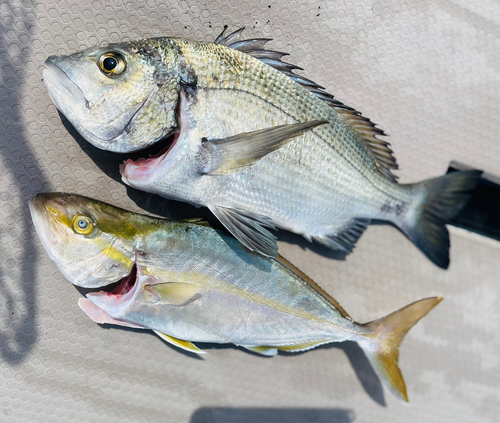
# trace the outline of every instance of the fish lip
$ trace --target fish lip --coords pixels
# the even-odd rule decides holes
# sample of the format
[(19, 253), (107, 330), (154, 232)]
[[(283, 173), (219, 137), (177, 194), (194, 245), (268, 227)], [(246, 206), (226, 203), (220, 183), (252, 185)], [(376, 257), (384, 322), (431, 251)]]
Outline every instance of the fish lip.
[[(43, 78), (46, 85), (48, 84), (61, 92), (65, 95), (73, 98), (77, 100), (82, 99), (85, 101), (85, 107), (89, 109), (89, 102), (80, 88), (69, 76), (65, 71), (53, 62), (53, 59), (58, 57), (56, 56), (51, 56), (44, 62)], [(50, 88), (49, 90), (49, 96), (50, 94)]]

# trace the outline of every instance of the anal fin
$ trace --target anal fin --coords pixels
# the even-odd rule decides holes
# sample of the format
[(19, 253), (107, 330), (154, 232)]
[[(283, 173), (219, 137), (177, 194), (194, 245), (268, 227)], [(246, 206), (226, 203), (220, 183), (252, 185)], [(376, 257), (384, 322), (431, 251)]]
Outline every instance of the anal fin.
[(312, 237), (313, 240), (335, 250), (343, 251), (348, 253), (352, 252), (355, 244), (366, 229), (370, 222), (368, 219), (352, 219), (343, 229), (336, 234), (330, 235), (321, 235)]
[(278, 254), (278, 247), (276, 241), (276, 237), (265, 228), (275, 229), (275, 227), (270, 219), (264, 216), (258, 215), (248, 212), (231, 208), (220, 206), (209, 205), (208, 207), (217, 218), (226, 228), (230, 233), (234, 236), (246, 247), (251, 250), (270, 257), (276, 257)]
[(244, 348), (255, 353), (266, 356), (276, 356), (278, 351), (276, 347), (264, 346), (241, 346)]
[(206, 352), (202, 350), (195, 346), (192, 342), (178, 339), (155, 330), (154, 331), (160, 338), (173, 345), (184, 350), (197, 354), (206, 354)]
[(277, 355), (278, 351), (293, 352), (297, 352), (306, 351), (312, 349), (316, 347), (334, 341), (330, 340), (318, 340), (320, 341), (315, 341), (298, 344), (293, 345), (279, 346), (241, 346), (253, 352), (266, 356), (273, 356)]
[(316, 341), (303, 343), (294, 345), (280, 346), (276, 347), (281, 351), (292, 352), (299, 352), (306, 351), (327, 343), (334, 342), (331, 340), (319, 340), (321, 341)]

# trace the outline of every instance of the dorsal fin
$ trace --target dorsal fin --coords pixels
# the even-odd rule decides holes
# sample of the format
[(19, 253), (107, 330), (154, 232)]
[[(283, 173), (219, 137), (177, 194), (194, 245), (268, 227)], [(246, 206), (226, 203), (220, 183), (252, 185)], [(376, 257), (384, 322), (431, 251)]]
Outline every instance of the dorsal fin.
[(391, 173), (393, 169), (398, 169), (398, 165), (388, 142), (376, 137), (387, 135), (367, 118), (361, 115), (361, 113), (335, 99), (332, 95), (325, 91), (323, 87), (308, 79), (294, 73), (294, 69), (304, 70), (297, 66), (281, 61), (282, 57), (289, 54), (265, 49), (264, 45), (272, 39), (266, 38), (261, 38), (242, 40), (243, 27), (225, 36), (226, 27), (213, 43), (226, 46), (243, 52), (275, 68), (308, 90), (314, 95), (323, 100), (349, 122), (350, 126), (372, 155), (380, 172), (392, 181), (396, 181), (397, 177)]
[(346, 318), (352, 321), (352, 319), (339, 303), (325, 291), (315, 282), (308, 276), (296, 267), (282, 256), (278, 255), (275, 259), (278, 261), (297, 275), (302, 278), (317, 291), (330, 302), (334, 305), (337, 310)]

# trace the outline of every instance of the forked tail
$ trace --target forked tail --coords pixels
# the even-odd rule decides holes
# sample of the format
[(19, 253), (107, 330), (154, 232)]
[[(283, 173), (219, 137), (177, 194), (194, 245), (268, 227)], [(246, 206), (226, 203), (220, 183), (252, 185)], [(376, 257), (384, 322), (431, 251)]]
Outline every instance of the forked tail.
[(462, 210), (470, 200), (471, 194), (477, 185), (482, 172), (475, 170), (449, 173), (441, 177), (421, 182), (414, 186), (420, 186), (425, 192), (425, 198), (412, 215), (400, 227), (410, 240), (432, 261), (438, 266), (444, 269), (449, 267), (449, 236), (446, 224)]
[(408, 398), (404, 379), (398, 366), (399, 352), (399, 347), (406, 333), (423, 317), (439, 303), (443, 299), (440, 297), (432, 297), (415, 302), (385, 317), (362, 325), (367, 328), (373, 334), (364, 340), (359, 342), (360, 347), (362, 348), (380, 379), (395, 396), (403, 400), (408, 402)]

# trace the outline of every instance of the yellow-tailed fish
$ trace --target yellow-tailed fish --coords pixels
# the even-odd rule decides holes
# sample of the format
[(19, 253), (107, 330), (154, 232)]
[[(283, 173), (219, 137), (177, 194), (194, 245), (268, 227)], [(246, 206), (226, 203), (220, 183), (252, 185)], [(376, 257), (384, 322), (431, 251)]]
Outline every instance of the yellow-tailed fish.
[(398, 347), (408, 330), (440, 302), (441, 298), (428, 298), (415, 302), (388, 316), (365, 324), (359, 324), (352, 320), (338, 303), (306, 276), (281, 257), (271, 258), (249, 251), (234, 238), (210, 227), (194, 223), (169, 221), (132, 213), (97, 201), (75, 195), (53, 193), (37, 195), (29, 204), (36, 229), (48, 253), (68, 280), (76, 285), (94, 288), (123, 280), (113, 291), (90, 293), (79, 301), (80, 306), (96, 323), (109, 323), (154, 330), (165, 340), (189, 351), (203, 353), (192, 342), (232, 343), (264, 355), (274, 355), (279, 351), (304, 351), (326, 343), (350, 340), (358, 342), (384, 384), (399, 398), (408, 400), (404, 381), (398, 366)]
[(132, 187), (170, 198), (208, 207), (229, 231), (249, 248), (270, 256), (277, 256), (276, 239), (267, 228), (277, 227), (295, 232), (334, 249), (350, 252), (372, 218), (390, 221), (402, 230), (434, 263), (443, 268), (449, 265), (449, 236), (445, 225), (468, 201), (470, 192), (477, 184), (479, 172), (461, 172), (413, 184), (399, 185), (391, 172), (397, 165), (387, 142), (378, 138), (383, 132), (358, 112), (336, 100), (315, 83), (292, 72), (298, 67), (280, 61), (284, 53), (264, 49), (268, 39), (242, 40), (240, 29), (228, 36), (220, 35), (214, 43), (190, 41), (178, 38), (158, 38), (91, 48), (69, 56), (52, 56), (45, 62), (44, 79), (52, 100), (86, 139), (99, 148), (119, 152), (128, 152), (144, 148), (171, 134), (175, 134), (172, 143), (158, 156), (124, 163), (121, 170), (124, 182)]

